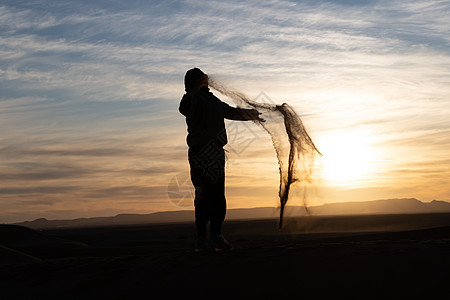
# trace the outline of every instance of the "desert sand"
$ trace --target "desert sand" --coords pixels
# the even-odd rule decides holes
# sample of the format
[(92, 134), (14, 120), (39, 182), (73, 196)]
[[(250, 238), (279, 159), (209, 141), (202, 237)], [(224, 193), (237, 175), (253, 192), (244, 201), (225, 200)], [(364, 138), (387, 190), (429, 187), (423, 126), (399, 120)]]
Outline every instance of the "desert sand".
[(316, 299), (341, 296), (357, 299), (403, 299), (407, 298), (446, 299), (450, 296), (448, 281), (450, 277), (450, 214), (432, 214), (300, 217), (288, 219), (284, 231), (277, 231), (277, 219), (226, 221), (223, 232), (234, 247), (233, 251), (210, 253), (193, 252), (194, 225), (190, 223), (86, 228), (68, 228), (37, 230), (15, 225), (0, 225), (0, 290), (2, 299), (167, 299), (175, 298), (198, 299), (270, 299), (279, 298), (298, 299), (312, 297)]

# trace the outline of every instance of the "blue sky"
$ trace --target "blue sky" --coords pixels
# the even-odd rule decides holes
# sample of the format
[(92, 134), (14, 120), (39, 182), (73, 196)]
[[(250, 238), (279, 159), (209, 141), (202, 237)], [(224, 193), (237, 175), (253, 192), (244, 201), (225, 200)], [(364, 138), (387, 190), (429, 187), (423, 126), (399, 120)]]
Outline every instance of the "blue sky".
[[(436, 199), (450, 201), (449, 166), (450, 24), (450, 3), (445, 1), (150, 1), (1, 1), (0, 13), (0, 222), (18, 221), (40, 217), (61, 218), (108, 215), (124, 212), (143, 213), (192, 207), (173, 203), (167, 193), (176, 175), (184, 182), (188, 169), (185, 140), (186, 126), (177, 108), (184, 90), (183, 77), (187, 69), (196, 66), (254, 98), (263, 93), (275, 103), (289, 102), (302, 117), (324, 156), (309, 192), (311, 204), (399, 197), (415, 197), (425, 201)], [(228, 122), (230, 140), (227, 175), (228, 207), (276, 206), (278, 182), (276, 160), (268, 137), (257, 125)], [(180, 194), (189, 191), (188, 182), (180, 188)]]

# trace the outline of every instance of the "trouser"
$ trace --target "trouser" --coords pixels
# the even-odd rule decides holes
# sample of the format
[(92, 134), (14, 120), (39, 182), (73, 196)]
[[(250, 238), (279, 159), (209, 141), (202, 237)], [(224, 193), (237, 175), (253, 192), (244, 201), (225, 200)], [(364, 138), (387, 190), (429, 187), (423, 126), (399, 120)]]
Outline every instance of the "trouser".
[(225, 218), (226, 212), (225, 183), (225, 155), (223, 147), (219, 146), (214, 143), (191, 147), (189, 149), (188, 155), (190, 167), (191, 180), (195, 188), (195, 197), (194, 201), (195, 209), (195, 221), (198, 237), (207, 237), (207, 224), (210, 223), (210, 235), (220, 235), (222, 230), (222, 225)]

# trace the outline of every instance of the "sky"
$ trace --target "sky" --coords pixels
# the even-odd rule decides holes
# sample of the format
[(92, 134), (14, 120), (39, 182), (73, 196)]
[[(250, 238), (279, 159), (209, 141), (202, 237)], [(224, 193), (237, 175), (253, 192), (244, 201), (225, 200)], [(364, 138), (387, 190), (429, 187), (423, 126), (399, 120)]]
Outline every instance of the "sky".
[[(211, 76), (261, 102), (288, 103), (297, 111), (323, 156), (316, 164), (314, 175), (306, 190), (308, 205), (319, 205), (324, 203), (399, 198), (416, 198), (426, 202), (434, 200), (450, 201), (450, 1), (394, 0), (366, 1), (146, 1), (2, 0), (0, 8), (0, 223), (15, 222), (39, 218), (60, 219), (188, 209), (193, 209), (187, 152), (185, 119), (177, 110), (184, 91), (183, 78), (189, 68), (198, 67)], [(251, 122), (225, 121), (228, 131), (226, 193), (229, 208), (276, 207), (279, 181), (276, 157), (269, 137), (261, 127)], [(299, 188), (291, 198), (290, 205), (302, 205), (303, 190)], [(233, 106), (233, 101), (216, 92), (219, 98)]]

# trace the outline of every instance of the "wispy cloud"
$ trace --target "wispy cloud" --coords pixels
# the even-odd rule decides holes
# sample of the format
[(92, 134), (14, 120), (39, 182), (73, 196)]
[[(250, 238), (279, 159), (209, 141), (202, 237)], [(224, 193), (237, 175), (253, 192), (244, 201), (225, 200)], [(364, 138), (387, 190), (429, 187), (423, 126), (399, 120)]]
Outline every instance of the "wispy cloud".
[[(0, 5), (0, 165), (0, 190), (3, 194), (0, 205), (4, 214), (26, 209), (25, 200), (52, 206), (47, 210), (76, 211), (78, 197), (92, 204), (92, 197), (121, 199), (124, 210), (145, 207), (131, 202), (148, 200), (148, 210), (173, 209), (163, 192), (172, 175), (187, 171), (184, 119), (177, 112), (178, 102), (183, 92), (183, 74), (189, 67), (198, 66), (253, 96), (264, 90), (275, 102), (289, 102), (302, 114), (316, 136), (360, 128), (372, 135), (370, 139), (383, 156), (377, 157), (403, 186), (414, 185), (416, 181), (405, 175), (405, 170), (427, 173), (433, 160), (449, 154), (448, 96), (450, 92), (450, 28), (448, 18), (450, 7), (448, 1), (209, 1), (142, 2), (106, 3), (99, 1), (42, 1), (36, 3), (7, 0)], [(243, 153), (231, 158), (259, 171), (249, 170), (249, 176), (255, 176), (254, 182), (267, 182), (274, 179), (260, 175), (276, 165), (268, 151), (258, 151), (270, 147), (270, 140), (261, 138)], [(230, 163), (229, 188), (237, 192), (245, 178)], [(71, 202), (60, 199), (45, 200), (51, 191), (64, 193), (65, 186)], [(445, 162), (439, 162), (435, 182), (449, 175)], [(240, 201), (230, 199), (231, 206), (239, 206)], [(263, 205), (273, 205), (273, 199), (265, 199)], [(93, 210), (100, 211), (99, 207), (89, 206)], [(406, 157), (414, 157), (413, 163)]]

